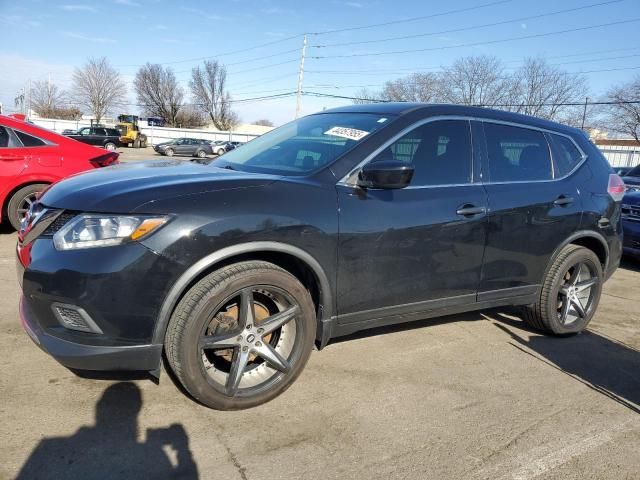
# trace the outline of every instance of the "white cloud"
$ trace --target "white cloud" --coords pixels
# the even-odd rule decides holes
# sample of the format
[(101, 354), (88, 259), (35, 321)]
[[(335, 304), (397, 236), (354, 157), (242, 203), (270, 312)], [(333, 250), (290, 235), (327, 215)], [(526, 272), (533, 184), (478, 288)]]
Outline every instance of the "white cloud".
[(363, 4), (358, 2), (348, 1), (350, 2), (346, 2), (345, 5), (354, 8), (362, 8), (363, 6)]
[(139, 7), (142, 5), (141, 4), (133, 0), (114, 0), (116, 4), (134, 7)]
[(94, 37), (74, 32), (63, 32), (65, 36), (76, 39), (88, 42), (95, 43), (100, 43), (104, 44), (109, 43), (116, 43), (115, 39), (104, 37)]
[(94, 7), (90, 5), (84, 4), (66, 4), (64, 5), (60, 5), (60, 8), (66, 11), (75, 12), (87, 12), (96, 13), (97, 11), (98, 10)]

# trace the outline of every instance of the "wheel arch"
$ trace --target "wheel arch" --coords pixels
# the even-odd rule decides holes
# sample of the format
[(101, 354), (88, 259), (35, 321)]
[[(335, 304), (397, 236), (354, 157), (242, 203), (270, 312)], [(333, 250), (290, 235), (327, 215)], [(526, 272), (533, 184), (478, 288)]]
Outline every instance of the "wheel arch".
[(278, 242), (270, 242), (262, 241), (236, 245), (219, 250), (203, 258), (187, 269), (174, 284), (162, 304), (153, 333), (152, 343), (157, 344), (163, 343), (169, 321), (177, 305), (184, 295), (195, 283), (208, 274), (225, 266), (242, 261), (251, 260), (264, 260), (275, 264), (288, 271), (297, 278), (309, 289), (316, 308), (316, 321), (317, 325), (316, 338), (321, 345), (325, 345), (330, 335), (329, 325), (334, 311), (333, 298), (329, 281), (327, 276), (319, 262), (307, 252), (295, 246)]
[(545, 277), (549, 269), (554, 262), (561, 250), (565, 247), (570, 244), (578, 245), (589, 249), (594, 252), (602, 264), (603, 272), (607, 271), (609, 264), (609, 248), (605, 237), (600, 233), (590, 230), (582, 230), (573, 233), (560, 244), (553, 253), (545, 270)]

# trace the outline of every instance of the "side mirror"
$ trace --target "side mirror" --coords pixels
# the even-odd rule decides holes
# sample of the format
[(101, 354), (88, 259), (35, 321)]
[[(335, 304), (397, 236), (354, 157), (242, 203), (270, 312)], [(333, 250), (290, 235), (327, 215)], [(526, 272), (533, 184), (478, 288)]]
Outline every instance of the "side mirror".
[(406, 187), (410, 183), (414, 173), (414, 166), (406, 163), (395, 160), (384, 160), (386, 161), (375, 162), (366, 164), (359, 173), (358, 178), (358, 186), (365, 188), (390, 189), (400, 189)]

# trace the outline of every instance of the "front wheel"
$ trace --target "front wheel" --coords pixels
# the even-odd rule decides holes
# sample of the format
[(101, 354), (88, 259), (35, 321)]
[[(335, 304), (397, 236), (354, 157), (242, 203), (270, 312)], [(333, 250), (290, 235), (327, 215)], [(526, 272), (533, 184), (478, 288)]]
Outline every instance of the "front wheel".
[(174, 150), (170, 148), (166, 148), (164, 154), (170, 157), (171, 157), (175, 154)]
[(227, 266), (203, 278), (184, 295), (171, 318), (165, 340), (167, 360), (179, 381), (196, 400), (214, 409), (227, 410), (245, 409), (265, 403), (285, 391), (300, 374), (309, 357), (315, 338), (315, 308), (308, 290), (291, 274), (275, 265), (261, 261), (248, 261)]
[(537, 303), (524, 308), (524, 319), (528, 324), (537, 329), (558, 335), (575, 334), (584, 330), (593, 317), (599, 302), (604, 278), (601, 262), (592, 250), (576, 245), (568, 245), (561, 250), (548, 271), (541, 289), (540, 297)]
[(14, 229), (19, 230), (21, 222), (32, 204), (37, 199), (37, 195), (47, 187), (47, 184), (31, 184), (20, 189), (13, 194), (10, 199), (7, 208), (7, 215), (10, 222)]

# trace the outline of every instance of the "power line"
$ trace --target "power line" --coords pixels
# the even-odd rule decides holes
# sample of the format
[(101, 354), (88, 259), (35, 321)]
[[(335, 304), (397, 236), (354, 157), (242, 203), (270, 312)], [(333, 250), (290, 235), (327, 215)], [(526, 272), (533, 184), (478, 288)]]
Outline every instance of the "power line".
[(316, 59), (339, 58), (366, 57), (373, 56), (392, 55), (430, 51), (442, 50), (494, 44), (527, 39), (538, 38), (549, 36), (575, 32), (617, 25), (632, 23), (640, 21), (640, 17), (634, 19), (624, 20), (575, 28), (537, 34), (487, 41), (453, 45), (415, 49), (403, 50), (386, 52), (364, 53), (360, 53), (336, 55), (314, 56), (310, 58)]
[(439, 13), (420, 16), (410, 18), (360, 26), (335, 29), (309, 33), (311, 35), (321, 35), (373, 28), (382, 26), (397, 25), (395, 24), (405, 23), (444, 16), (471, 11), (511, 2), (514, 0), (500, 0), (475, 6), (451, 10)]
[(450, 33), (454, 33), (502, 25), (511, 23), (515, 23), (573, 12), (586, 9), (622, 2), (624, 0), (610, 0), (608, 1), (567, 9), (524, 17), (484, 24), (426, 33), (390, 37), (379, 39), (350, 42), (328, 43), (329, 44), (314, 45), (313, 48), (323, 48), (341, 46), (346, 46), (386, 42), (390, 41), (411, 39)]

